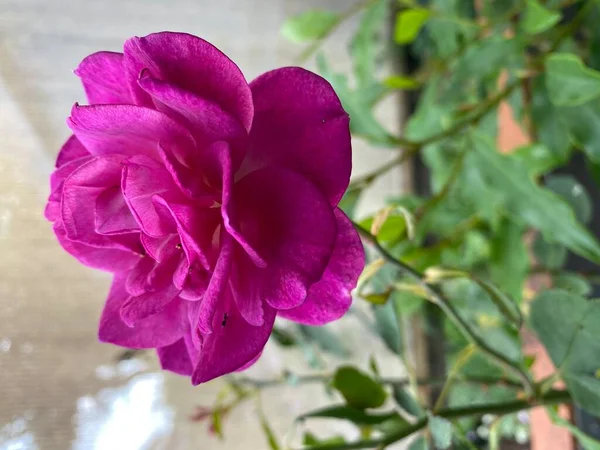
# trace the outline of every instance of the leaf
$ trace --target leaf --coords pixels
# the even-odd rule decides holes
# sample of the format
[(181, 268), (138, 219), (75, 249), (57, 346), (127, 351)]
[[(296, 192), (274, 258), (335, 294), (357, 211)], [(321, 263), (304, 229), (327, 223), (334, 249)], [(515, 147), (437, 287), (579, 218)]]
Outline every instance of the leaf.
[(553, 278), (553, 287), (557, 289), (561, 289), (577, 295), (584, 296), (589, 296), (592, 292), (592, 288), (589, 282), (584, 278), (576, 274), (562, 273)]
[(572, 424), (568, 421), (561, 417), (559, 415), (555, 409), (551, 407), (546, 408), (546, 409), (553, 423), (560, 426), (567, 428), (577, 439), (581, 445), (585, 450), (600, 450), (600, 441), (599, 441), (588, 435), (581, 430), (576, 426)]
[(529, 256), (527, 248), (524, 241), (524, 235), (526, 230), (523, 225), (507, 219), (504, 219), (501, 223), (491, 242), (491, 256), (489, 262), (490, 277), (495, 284), (502, 290), (518, 301), (522, 298), (522, 292), (529, 270)]
[(415, 417), (420, 417), (425, 413), (414, 396), (407, 390), (405, 386), (398, 384), (393, 384), (393, 397), (396, 403), (401, 409), (405, 411), (409, 414)]
[(316, 59), (318, 71), (325, 79), (330, 82), (340, 99), (344, 108), (350, 117), (350, 128), (353, 133), (366, 139), (375, 145), (387, 147), (395, 147), (396, 143), (394, 139), (390, 134), (379, 122), (375, 117), (373, 113), (373, 108), (375, 104), (387, 90), (384, 86), (376, 83), (364, 88), (354, 90), (349, 88), (348, 81), (348, 77), (342, 74), (337, 74), (333, 72), (322, 54), (318, 54)]
[(600, 96), (600, 72), (586, 67), (578, 56), (574, 54), (564, 53), (556, 53), (551, 55), (547, 58), (545, 63), (546, 69), (546, 83), (551, 101), (558, 106), (577, 106), (585, 103)]
[(408, 450), (428, 450), (428, 445), (426, 440), (424, 436), (419, 436), (414, 440), (408, 448)]
[(414, 90), (418, 89), (421, 85), (421, 83), (415, 79), (407, 76), (394, 75), (389, 77), (384, 80), (384, 85), (391, 89), (410, 90)]
[(579, 296), (563, 290), (549, 290), (540, 294), (531, 305), (530, 324), (545, 347), (558, 371), (562, 376), (575, 402), (584, 409), (595, 415), (600, 415), (600, 379), (595, 375), (600, 367), (600, 301), (596, 300), (589, 301)]
[(397, 354), (401, 354), (402, 350), (402, 338), (398, 323), (398, 318), (394, 306), (394, 302), (388, 301), (385, 305), (373, 305), (372, 307), (375, 320), (375, 325), (377, 333), (379, 334), (386, 345), (391, 351)]
[(449, 448), (452, 442), (452, 423), (446, 419), (436, 416), (430, 414), (428, 423), (434, 443), (436, 448), (444, 450)]
[(549, 243), (544, 239), (542, 235), (537, 235), (533, 245), (533, 251), (537, 261), (545, 268), (552, 270), (558, 269), (564, 266), (567, 256), (567, 251), (565, 247), (559, 244), (553, 243)]
[(331, 406), (305, 413), (298, 417), (298, 420), (310, 418), (329, 418), (334, 419), (347, 420), (359, 426), (370, 426), (377, 425), (394, 418), (398, 417), (398, 414), (394, 412), (386, 413), (369, 413), (361, 409), (354, 408), (346, 405), (337, 405), (335, 406)]
[(347, 190), (342, 198), (339, 203), (338, 206), (348, 217), (352, 219), (355, 217), (356, 207), (362, 193), (362, 188), (352, 188)]
[(299, 325), (299, 328), (304, 337), (310, 341), (314, 341), (322, 350), (340, 357), (348, 357), (350, 353), (341, 340), (333, 333), (323, 326), (313, 326)]
[(391, 294), (391, 291), (387, 291), (383, 293), (374, 293), (363, 295), (361, 297), (368, 302), (374, 305), (383, 305), (387, 303), (389, 298)]
[(531, 177), (535, 178), (549, 172), (562, 164), (562, 159), (560, 158), (545, 145), (541, 143), (535, 143), (523, 146), (514, 149), (512, 153), (523, 164), (527, 167)]
[(413, 9), (409, 9), (401, 11), (397, 14), (395, 26), (394, 37), (395, 42), (399, 44), (407, 44), (413, 41), (429, 18), (431, 14), (429, 10), (422, 8), (417, 8)]
[(476, 277), (471, 278), (485, 291), (501, 313), (520, 328), (522, 321), (522, 317), (518, 307), (513, 300), (492, 284)]
[(522, 49), (523, 45), (521, 40), (516, 38), (508, 38), (495, 34), (468, 47), (463, 55), (459, 60), (454, 70), (454, 76), (460, 80), (467, 80), (475, 78), (480, 79), (494, 79), (499, 75), (500, 71), (504, 70), (517, 58), (521, 56)]
[(382, 406), (385, 401), (387, 396), (386, 392), (381, 385), (367, 375), (355, 368), (350, 366), (341, 366), (335, 373), (332, 384), (342, 395), (350, 406), (358, 409), (375, 408)]
[[(341, 444), (345, 444), (345, 439), (341, 436), (335, 436), (330, 438), (324, 439), (318, 439), (316, 436), (309, 432), (305, 432), (303, 440), (303, 445), (308, 446), (330, 444), (328, 445)], [(309, 446), (307, 450), (311, 450)]]
[(260, 419), (261, 427), (269, 445), (269, 450), (281, 450), (281, 448), (274, 433), (273, 432), (264, 414), (260, 413)]
[(580, 183), (571, 175), (551, 175), (545, 178), (545, 184), (547, 188), (554, 192), (568, 202), (572, 208), (578, 220), (583, 223), (589, 223), (592, 216), (592, 201), (584, 186)]
[(283, 347), (289, 347), (297, 345), (297, 341), (293, 334), (289, 331), (278, 327), (274, 327), (271, 336), (277, 343)]
[(377, 60), (385, 35), (382, 30), (386, 24), (388, 5), (386, 1), (377, 1), (363, 12), (358, 28), (350, 44), (350, 52), (352, 59), (355, 77), (358, 89), (364, 89), (376, 83), (375, 75), (380, 66)]
[(338, 23), (340, 19), (338, 15), (328, 11), (316, 10), (310, 10), (286, 20), (281, 29), (281, 34), (290, 41), (298, 43), (321, 39)]
[(537, 0), (527, 0), (524, 14), (520, 24), (525, 32), (529, 34), (537, 34), (545, 31), (551, 28), (559, 22), (561, 18), (561, 14), (558, 12), (550, 10), (541, 5)]
[(484, 172), (489, 185), (502, 194), (504, 198), (504, 205), (511, 214), (529, 225), (542, 231), (546, 239), (564, 244), (576, 253), (594, 262), (600, 262), (600, 244), (594, 236), (583, 226), (576, 219), (570, 207), (557, 196), (549, 191), (538, 186), (529, 177), (526, 169), (513, 157), (499, 153), (493, 144), (483, 136), (474, 133), (473, 138), (475, 153), (478, 159), (478, 168)]
[(592, 101), (585, 104), (574, 107), (563, 107), (559, 109), (560, 118), (565, 125), (574, 143), (583, 148), (586, 153), (591, 160), (596, 163), (600, 162), (600, 101)]

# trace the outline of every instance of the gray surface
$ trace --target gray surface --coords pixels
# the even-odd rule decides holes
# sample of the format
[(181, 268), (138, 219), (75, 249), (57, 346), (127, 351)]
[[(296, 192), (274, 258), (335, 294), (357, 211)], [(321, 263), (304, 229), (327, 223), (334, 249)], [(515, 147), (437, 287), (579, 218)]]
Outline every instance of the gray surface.
[[(131, 450), (154, 448), (183, 449), (267, 449), (254, 417), (252, 401), (232, 414), (226, 425), (227, 440), (223, 444), (207, 434), (206, 425), (189, 421), (196, 405), (211, 405), (222, 385), (219, 381), (192, 389), (184, 378), (157, 372), (154, 356), (118, 366), (113, 363), (118, 349), (96, 342), (96, 325), (109, 282), (107, 275), (82, 267), (60, 249), (42, 215), (48, 188), (48, 179), (58, 147), (69, 134), (64, 122), (73, 103), (85, 99), (72, 70), (85, 55), (101, 49), (119, 50), (127, 37), (162, 30), (178, 30), (200, 35), (217, 45), (238, 63), (249, 79), (268, 69), (289, 64), (300, 49), (279, 41), (278, 30), (285, 16), (309, 6), (310, 2), (274, 0), (121, 0), (68, 1), (55, 0), (0, 0), (0, 255), (0, 450), (30, 449)], [(293, 437), (292, 416), (327, 401), (322, 389), (307, 387), (298, 394), (292, 387), (264, 394), (262, 402), (278, 433)], [(277, 375), (284, 366), (305, 370), (301, 356), (270, 346), (252, 374), (264, 376)], [(361, 333), (351, 318), (338, 325), (351, 347), (363, 347), (356, 357), (364, 365), (370, 352), (385, 355), (383, 348)], [(388, 153), (370, 150), (355, 143), (355, 173), (364, 172), (386, 160)], [(397, 190), (400, 180), (389, 178), (381, 182), (364, 202), (363, 208), (375, 209), (374, 199)], [(339, 66), (344, 66), (345, 30), (330, 41)], [(395, 362), (382, 357), (382, 366), (391, 374), (401, 371)], [(341, 424), (321, 425), (325, 433), (348, 432)], [(339, 7), (350, 2), (331, 0), (327, 4)]]

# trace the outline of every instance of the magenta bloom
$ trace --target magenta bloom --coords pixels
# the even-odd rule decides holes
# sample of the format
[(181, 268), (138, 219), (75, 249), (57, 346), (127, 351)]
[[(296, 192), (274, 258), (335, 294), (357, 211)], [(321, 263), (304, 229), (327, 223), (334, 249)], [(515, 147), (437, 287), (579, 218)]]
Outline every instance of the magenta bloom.
[(75, 105), (67, 122), (74, 134), (64, 145), (58, 156), (46, 213), (63, 248), (87, 266), (114, 272), (114, 279), (99, 325), (99, 340), (131, 348), (156, 348), (164, 369), (191, 376), (194, 385), (248, 366), (258, 358), (270, 335), (276, 315), (304, 324), (321, 325), (341, 317), (351, 305), (351, 292), (364, 265), (364, 251), (352, 224), (337, 205), (347, 187), (351, 169), (349, 119), (331, 86), (322, 78), (303, 69), (291, 67), (270, 71), (248, 84), (237, 66), (210, 43), (191, 35), (165, 32), (128, 40), (122, 53), (100, 52), (86, 57), (75, 72), (82, 80), (90, 106)]

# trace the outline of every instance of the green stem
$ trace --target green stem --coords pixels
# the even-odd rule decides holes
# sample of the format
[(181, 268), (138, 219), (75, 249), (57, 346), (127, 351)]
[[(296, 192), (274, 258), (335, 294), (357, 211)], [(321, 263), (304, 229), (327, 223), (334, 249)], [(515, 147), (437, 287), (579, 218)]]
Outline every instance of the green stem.
[(516, 362), (489, 346), (475, 331), (471, 326), (458, 312), (452, 304), (441, 292), (436, 286), (428, 284), (421, 273), (411, 267), (393, 256), (386, 249), (381, 246), (376, 237), (357, 224), (353, 224), (365, 242), (372, 244), (384, 259), (398, 268), (422, 287), (432, 301), (439, 307), (461, 332), (466, 339), (477, 346), (483, 354), (487, 356), (498, 365), (519, 378), (523, 384), (523, 386), (529, 396), (533, 395), (535, 388), (534, 383), (527, 372)]
[(380, 176), (386, 173), (395, 167), (404, 163), (409, 158), (415, 154), (416, 150), (411, 148), (404, 151), (395, 158), (377, 168), (368, 174), (356, 178), (349, 184), (348, 190), (368, 187)]
[[(517, 412), (537, 406), (570, 403), (572, 399), (569, 393), (564, 390), (553, 390), (537, 399), (529, 400), (522, 400), (518, 399), (500, 403), (481, 404), (479, 405), (440, 409), (436, 415), (444, 418), (450, 420), (486, 414), (503, 415)], [(303, 450), (346, 450), (375, 448), (379, 446), (386, 446), (403, 439), (425, 428), (428, 424), (428, 417), (426, 416), (415, 423), (409, 426), (379, 438), (355, 441), (357, 442), (338, 444), (327, 444), (304, 447)]]

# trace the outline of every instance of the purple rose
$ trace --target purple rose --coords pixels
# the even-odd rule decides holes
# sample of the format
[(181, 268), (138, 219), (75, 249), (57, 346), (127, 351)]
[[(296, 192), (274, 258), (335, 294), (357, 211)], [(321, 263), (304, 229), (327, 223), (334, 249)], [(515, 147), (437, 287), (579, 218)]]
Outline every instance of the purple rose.
[(90, 106), (75, 105), (67, 122), (74, 134), (58, 153), (46, 214), (62, 247), (85, 265), (114, 273), (114, 279), (99, 325), (99, 340), (131, 348), (156, 348), (164, 369), (191, 376), (194, 385), (251, 365), (258, 358), (270, 335), (276, 315), (304, 324), (321, 325), (342, 317), (352, 303), (350, 294), (364, 265), (363, 247), (351, 223), (337, 205), (348, 185), (351, 169), (349, 119), (333, 89), (324, 79), (297, 66), (270, 71), (248, 84), (237, 66), (214, 46), (192, 35), (165, 32), (128, 40), (122, 53), (100, 52), (86, 57), (75, 72), (83, 82)]

